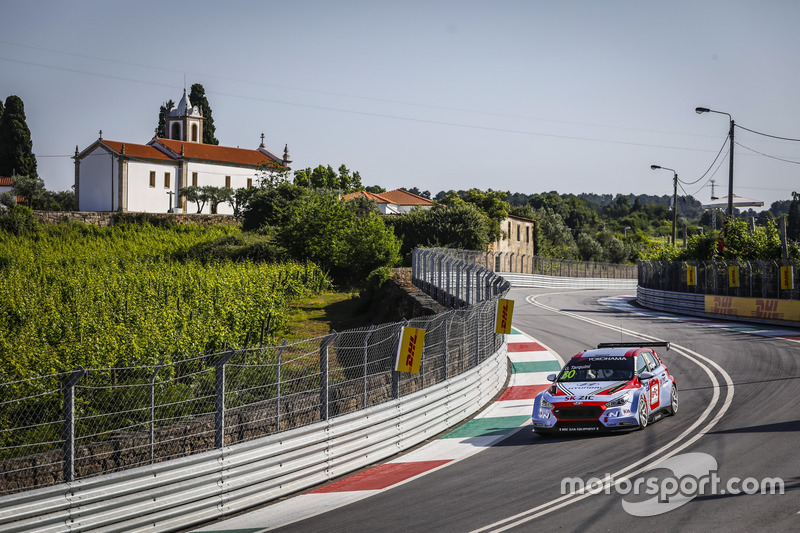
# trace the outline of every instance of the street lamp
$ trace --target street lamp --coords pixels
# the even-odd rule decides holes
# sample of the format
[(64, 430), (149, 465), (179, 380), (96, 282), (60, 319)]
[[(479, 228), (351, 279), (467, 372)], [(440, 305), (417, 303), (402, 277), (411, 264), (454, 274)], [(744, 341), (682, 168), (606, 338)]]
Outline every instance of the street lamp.
[(728, 206), (728, 216), (732, 218), (733, 216), (733, 204), (734, 200), (733, 183), (734, 155), (734, 133), (735, 123), (731, 115), (725, 112), (717, 111), (702, 107), (698, 107), (694, 110), (699, 114), (710, 112), (727, 115), (730, 121), (729, 136), (730, 141), (729, 146), (729, 183)]
[(627, 231), (633, 229), (629, 226), (628, 226), (624, 228), (624, 236), (627, 237)]
[(672, 242), (673, 248), (676, 244), (676, 233), (677, 211), (677, 192), (678, 176), (676, 171), (670, 168), (664, 167), (657, 165), (651, 165), (651, 170), (662, 169), (672, 171), (674, 175), (673, 184), (674, 182), (673, 207), (672, 236)]

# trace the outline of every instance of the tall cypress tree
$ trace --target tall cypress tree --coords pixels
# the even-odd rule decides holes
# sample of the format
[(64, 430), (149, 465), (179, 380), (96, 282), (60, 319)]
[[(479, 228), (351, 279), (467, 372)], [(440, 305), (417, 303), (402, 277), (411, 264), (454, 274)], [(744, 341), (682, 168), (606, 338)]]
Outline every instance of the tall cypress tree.
[(21, 175), (37, 176), (37, 165), (35, 157), (32, 151), (32, 143), (30, 131), (27, 126), (22, 99), (15, 95), (7, 96), (5, 108), (0, 117), (0, 175), (10, 176), (14, 173)]
[(169, 112), (175, 105), (174, 101), (171, 99), (161, 105), (159, 112), (157, 129), (156, 130), (156, 136), (160, 138), (164, 138), (168, 137), (168, 133), (166, 130), (166, 119), (169, 114)]
[(196, 83), (191, 86), (189, 100), (193, 106), (198, 106), (204, 118), (203, 123), (203, 144), (209, 144), (218, 145), (219, 143), (215, 136), (215, 128), (212, 116), (212, 112), (207, 99), (206, 99), (204, 87), (200, 83)]

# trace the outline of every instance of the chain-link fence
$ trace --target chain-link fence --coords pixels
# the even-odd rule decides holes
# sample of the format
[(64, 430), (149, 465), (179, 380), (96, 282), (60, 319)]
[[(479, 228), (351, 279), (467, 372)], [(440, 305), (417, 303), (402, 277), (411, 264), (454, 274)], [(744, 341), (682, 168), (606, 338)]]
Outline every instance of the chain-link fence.
[[(780, 299), (800, 299), (800, 275), (797, 262), (790, 262), (785, 265), (774, 261), (689, 261), (685, 262), (671, 261), (639, 261), (639, 270), (638, 285), (645, 288), (667, 291), (729, 296)], [(794, 288), (788, 289), (782, 288), (782, 275), (790, 277), (783, 280), (785, 286)], [(791, 267), (782, 271), (781, 267)], [(690, 266), (695, 269), (690, 272)]]
[(445, 257), (468, 264), (474, 264), (489, 271), (515, 273), (532, 274), (565, 277), (618, 279), (636, 279), (638, 275), (637, 265), (631, 264), (619, 264), (566, 260), (508, 252), (475, 251), (441, 248), (431, 248), (427, 249), (418, 249), (414, 252), (422, 255), (427, 253), (434, 254), (438, 257)]
[[(70, 373), (46, 376), (10, 383), (0, 383), (0, 495), (164, 461), (246, 441), (360, 410), (432, 386), (478, 365), (502, 346), (503, 336), (494, 333), (495, 303), (500, 293), (486, 294), (469, 307), (396, 323), (376, 325), (268, 347), (241, 349), (164, 362), (160, 365), (109, 369), (79, 368)], [(419, 375), (394, 371), (401, 330), (406, 325), (427, 330)]]

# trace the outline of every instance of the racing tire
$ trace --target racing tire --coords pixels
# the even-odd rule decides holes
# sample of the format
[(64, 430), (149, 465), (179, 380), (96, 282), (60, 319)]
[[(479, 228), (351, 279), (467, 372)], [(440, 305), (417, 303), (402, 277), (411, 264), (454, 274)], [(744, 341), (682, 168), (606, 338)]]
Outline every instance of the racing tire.
[(638, 415), (639, 427), (642, 430), (646, 428), (649, 422), (649, 418), (650, 412), (649, 407), (646, 396), (642, 395), (639, 399)]
[(674, 415), (677, 413), (679, 406), (678, 395), (678, 391), (677, 386), (673, 384), (671, 392), (669, 411), (669, 416)]

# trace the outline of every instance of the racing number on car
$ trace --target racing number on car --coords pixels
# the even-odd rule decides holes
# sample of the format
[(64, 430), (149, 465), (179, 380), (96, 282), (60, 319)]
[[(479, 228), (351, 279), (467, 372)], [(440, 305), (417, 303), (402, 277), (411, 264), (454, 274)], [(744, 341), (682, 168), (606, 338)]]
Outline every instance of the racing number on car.
[(651, 410), (655, 409), (659, 405), (660, 391), (660, 385), (658, 380), (656, 378), (650, 382), (650, 406)]

